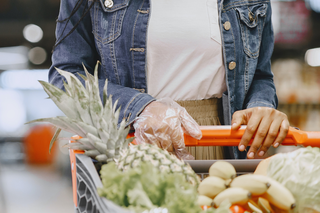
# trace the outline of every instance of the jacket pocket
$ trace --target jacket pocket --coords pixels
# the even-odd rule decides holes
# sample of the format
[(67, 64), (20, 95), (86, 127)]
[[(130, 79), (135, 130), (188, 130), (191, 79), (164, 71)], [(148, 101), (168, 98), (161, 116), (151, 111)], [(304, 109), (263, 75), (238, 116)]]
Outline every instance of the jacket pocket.
[(95, 4), (94, 11), (94, 18), (93, 33), (97, 41), (98, 41), (104, 44), (109, 43), (113, 41), (118, 38), (121, 34), (122, 24), (125, 13), (129, 3), (129, 0), (113, 0), (113, 6), (109, 8), (104, 5), (105, 0), (101, 0)]
[(268, 5), (266, 4), (255, 4), (257, 5), (241, 6), (234, 9), (238, 12), (238, 16), (240, 20), (241, 36), (243, 42), (244, 50), (247, 55), (252, 58), (256, 58), (259, 56), (259, 52), (263, 28), (266, 14)]

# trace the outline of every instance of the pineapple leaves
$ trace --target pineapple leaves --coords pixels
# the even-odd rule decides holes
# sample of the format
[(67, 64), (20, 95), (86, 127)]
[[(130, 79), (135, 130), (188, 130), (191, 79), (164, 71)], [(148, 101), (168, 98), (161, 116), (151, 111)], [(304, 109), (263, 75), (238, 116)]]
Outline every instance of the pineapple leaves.
[(69, 144), (65, 144), (63, 147), (76, 150), (84, 150), (88, 148), (88, 147), (79, 143), (67, 143)]
[[(59, 72), (59, 74), (65, 77), (67, 81), (69, 86), (72, 88), (73, 86), (73, 84), (77, 84), (82, 85), (80, 81), (74, 74), (70, 72), (64, 71), (58, 68), (54, 68)], [(71, 81), (72, 78), (73, 80), (74, 78), (75, 82)]]
[(97, 137), (99, 136), (98, 131), (94, 126), (92, 126), (80, 121), (79, 121), (77, 122), (76, 123), (76, 124), (79, 128), (80, 129), (84, 132), (89, 133)]
[(63, 80), (64, 87), (66, 91), (69, 96), (72, 96), (72, 91), (70, 90), (72, 90), (70, 86), (64, 81)]
[(76, 134), (82, 137), (85, 137), (85, 134), (77, 127), (69, 122), (70, 119), (66, 117), (68, 119), (64, 121), (64, 120), (60, 119), (63, 117), (62, 116), (58, 117), (54, 117), (48, 118), (37, 119), (26, 123), (27, 124), (38, 122), (47, 122), (52, 124), (57, 127), (69, 132)]
[(90, 81), (94, 82), (93, 76), (91, 75), (83, 63), (82, 63), (86, 76), (87, 80)]
[[(89, 108), (89, 97), (87, 93), (88, 92), (83, 92), (80, 87), (80, 86), (77, 85), (74, 88), (75, 92), (74, 99), (75, 106), (79, 113), (81, 120), (86, 123), (90, 125), (93, 125), (90, 113), (88, 110)], [(81, 86), (82, 87), (82, 84)]]
[(51, 99), (64, 114), (68, 117), (73, 119), (77, 119), (80, 117), (79, 116), (78, 112), (74, 110), (75, 106), (74, 107), (74, 102), (73, 98), (60, 89), (54, 86), (49, 83), (40, 80), (39, 82), (43, 87), (45, 91), (49, 96)]
[[(105, 84), (103, 90), (103, 103), (102, 103), (104, 107), (105, 107), (105, 106), (107, 102), (108, 97), (107, 92), (108, 81), (106, 78)], [(111, 98), (111, 95), (110, 96)]]
[(100, 155), (100, 152), (96, 150), (85, 150), (85, 155), (90, 156), (88, 157), (93, 157), (93, 158), (97, 156), (98, 155)]
[(97, 155), (95, 158), (97, 161), (102, 162), (108, 162), (108, 157), (104, 154), (99, 154), (101, 155)]
[(61, 131), (61, 128), (57, 128), (52, 139), (51, 139), (49, 147), (49, 153), (51, 153), (51, 150), (54, 143), (58, 137)]
[(93, 145), (88, 138), (83, 138), (79, 139), (76, 139), (76, 141), (87, 147), (88, 150), (93, 149), (94, 149), (94, 146)]
[(87, 77), (86, 76), (79, 73), (77, 73), (85, 82), (87, 79)]
[(54, 143), (62, 130), (78, 135), (82, 139), (76, 139), (76, 142), (65, 145), (66, 148), (84, 150), (85, 154), (102, 162), (110, 162), (119, 157), (121, 151), (128, 148), (128, 144), (134, 139), (132, 138), (126, 139), (129, 131), (124, 120), (118, 125), (121, 107), (118, 104), (118, 100), (116, 100), (113, 105), (112, 96), (107, 94), (108, 80), (106, 80), (103, 88), (101, 101), (99, 85), (98, 70), (100, 62), (98, 62), (95, 67), (92, 75), (83, 64), (84, 71), (85, 75), (78, 73), (78, 76), (72, 73), (56, 68), (57, 72), (67, 80), (63, 82), (65, 93), (64, 91), (45, 81), (39, 81), (49, 97), (65, 115), (56, 117), (37, 119), (27, 123), (42, 122), (49, 122), (58, 128), (49, 145), (49, 153)]

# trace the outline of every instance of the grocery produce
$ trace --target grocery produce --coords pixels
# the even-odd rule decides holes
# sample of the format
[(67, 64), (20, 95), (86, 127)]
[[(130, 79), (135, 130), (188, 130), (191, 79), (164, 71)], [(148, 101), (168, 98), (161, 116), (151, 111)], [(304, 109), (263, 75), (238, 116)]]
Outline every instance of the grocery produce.
[(179, 159), (174, 155), (168, 153), (168, 151), (160, 149), (156, 146), (148, 144), (141, 144), (137, 145), (130, 145), (128, 149), (124, 149), (120, 154), (120, 158), (115, 161), (119, 170), (124, 171), (128, 170), (128, 169), (140, 166), (142, 162), (150, 162), (154, 167), (159, 169), (161, 172), (172, 173), (179, 173), (183, 174), (186, 180), (192, 184), (197, 186), (200, 182), (198, 175), (193, 171), (189, 164), (187, 164), (183, 161)]
[(204, 195), (212, 199), (218, 194), (227, 188), (224, 180), (218, 177), (212, 176), (210, 176), (206, 178), (199, 184), (198, 191), (200, 195)]
[(228, 188), (217, 195), (213, 200), (213, 205), (219, 207), (221, 203), (225, 200), (227, 200), (232, 204), (246, 204), (251, 197), (251, 193), (247, 190), (246, 189), (233, 187), (234, 188)]
[(230, 207), (230, 211), (233, 213), (245, 213), (246, 212), (245, 208), (241, 207), (243, 206), (237, 205), (233, 205)]
[[(223, 202), (227, 202), (235, 206), (235, 205), (240, 206), (247, 212), (261, 213), (286, 212), (290, 212), (296, 207), (296, 201), (292, 194), (286, 187), (270, 177), (264, 175), (252, 174), (244, 174), (231, 179), (224, 179), (218, 178), (224, 176), (227, 172), (222, 172), (219, 174), (220, 169), (214, 169), (214, 176), (210, 176), (204, 179), (199, 185), (198, 190), (200, 196), (207, 196), (205, 200), (209, 203), (210, 199), (213, 199), (212, 204), (215, 207), (219, 207)], [(233, 166), (233, 165), (223, 160), (219, 165), (217, 160), (210, 168), (220, 168), (220, 165), (224, 165)], [(230, 167), (226, 169), (230, 175), (232, 170)], [(223, 183), (228, 187), (222, 190)], [(200, 198), (204, 200), (204, 197)]]
[(236, 171), (232, 164), (226, 161), (215, 161), (217, 162), (213, 163), (209, 169), (209, 175), (212, 176), (216, 176), (226, 180), (231, 179), (233, 179), (236, 175)]
[(260, 197), (258, 199), (258, 204), (261, 210), (262, 208), (263, 212), (270, 213), (274, 213), (274, 212), (271, 206), (270, 205), (269, 201), (264, 198)]
[[(65, 145), (70, 148), (80, 150), (85, 150), (85, 154), (101, 162), (109, 162), (120, 157), (120, 150), (125, 149), (134, 138), (126, 139), (130, 128), (126, 128), (126, 119), (122, 120), (118, 128), (118, 123), (120, 107), (117, 110), (117, 100), (113, 105), (111, 96), (107, 97), (107, 80), (105, 83), (103, 94), (103, 102), (100, 98), (98, 74), (98, 62), (93, 76), (84, 68), (86, 76), (79, 74), (85, 82), (86, 87), (84, 87), (78, 78), (72, 73), (57, 69), (60, 74), (66, 78), (67, 82), (64, 83), (65, 92), (47, 82), (39, 81), (48, 95), (66, 116), (60, 116), (56, 117), (39, 119), (28, 122), (28, 123), (39, 122), (49, 122), (59, 128), (57, 132), (61, 129), (75, 134), (83, 138), (74, 140), (77, 142)], [(57, 137), (57, 133), (51, 141), (53, 143)]]
[(254, 172), (254, 174), (262, 175), (267, 176), (267, 171), (269, 164), (269, 163), (272, 158), (273, 157), (269, 157), (265, 159), (260, 162), (256, 168)]
[(258, 205), (251, 201), (252, 202), (248, 201), (248, 203), (247, 203), (252, 212), (257, 213), (263, 213), (263, 212), (259, 207)]
[(307, 147), (305, 148), (300, 148), (292, 152), (286, 153), (280, 153), (275, 155), (268, 159), (267, 163), (264, 162), (267, 166), (262, 167), (266, 170), (265, 172), (269, 177), (275, 180), (285, 186), (292, 194), (297, 202), (293, 212), (320, 212), (320, 149), (318, 148)]
[(197, 204), (201, 206), (212, 206), (212, 202), (213, 200), (211, 198), (204, 195), (199, 195), (198, 197)]
[(281, 184), (277, 181), (272, 179), (273, 178), (264, 177), (269, 179), (268, 181), (270, 184), (270, 186), (266, 192), (263, 196), (264, 197), (271, 203), (281, 209), (285, 210), (289, 210), (295, 208), (296, 204), (295, 205), (295, 200), (292, 194), (285, 186)]
[(240, 187), (249, 190), (254, 196), (264, 194), (270, 186), (270, 182), (260, 175), (246, 174), (247, 175), (242, 175), (237, 177), (233, 179), (230, 185), (230, 187)]
[(140, 166), (128, 169), (124, 171), (119, 170), (114, 163), (110, 163), (103, 165), (100, 172), (103, 184), (103, 188), (98, 188), (98, 193), (102, 196), (121, 206), (140, 212), (159, 207), (167, 208), (169, 212), (195, 212), (193, 213), (201, 212), (201, 208), (197, 203), (197, 196), (196, 188), (186, 181), (184, 175), (179, 173), (172, 173), (162, 172), (149, 162), (140, 162)]

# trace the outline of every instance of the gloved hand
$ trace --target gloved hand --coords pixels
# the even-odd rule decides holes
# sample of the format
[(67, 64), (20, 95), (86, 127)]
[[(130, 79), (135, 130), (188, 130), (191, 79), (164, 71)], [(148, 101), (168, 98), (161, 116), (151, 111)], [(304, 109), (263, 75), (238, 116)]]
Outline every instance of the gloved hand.
[(136, 119), (134, 124), (136, 141), (138, 143), (145, 143), (154, 144), (163, 149), (175, 154), (178, 158), (186, 160), (191, 160), (195, 158), (188, 153), (185, 147), (183, 134), (186, 133), (195, 138), (199, 140), (203, 136), (199, 126), (193, 118), (189, 115), (185, 109), (178, 104), (172, 100), (168, 98), (164, 98), (159, 100), (152, 102), (148, 105)]

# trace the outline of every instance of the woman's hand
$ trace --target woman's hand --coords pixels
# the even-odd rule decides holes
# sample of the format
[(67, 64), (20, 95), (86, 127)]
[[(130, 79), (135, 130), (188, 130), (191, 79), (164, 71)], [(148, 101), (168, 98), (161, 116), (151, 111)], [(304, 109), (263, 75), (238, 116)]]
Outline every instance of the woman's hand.
[(195, 158), (189, 154), (185, 148), (184, 139), (184, 132), (197, 139), (201, 139), (202, 133), (199, 126), (187, 112), (186, 110), (175, 102), (170, 99), (161, 99), (150, 103), (137, 118), (134, 124), (135, 131), (135, 135), (137, 143), (148, 143), (157, 145), (159, 147), (175, 154), (181, 159), (190, 160)]
[(232, 130), (236, 130), (240, 128), (241, 125), (248, 125), (243, 135), (239, 145), (239, 150), (243, 152), (248, 145), (254, 135), (254, 138), (247, 155), (248, 158), (254, 158), (255, 153), (258, 153), (259, 156), (263, 156), (267, 151), (272, 144), (275, 148), (279, 146), (285, 138), (288, 132), (289, 127), (289, 123), (286, 114), (283, 113), (275, 109), (267, 107), (256, 107), (253, 108), (237, 111), (233, 114), (232, 123)]

